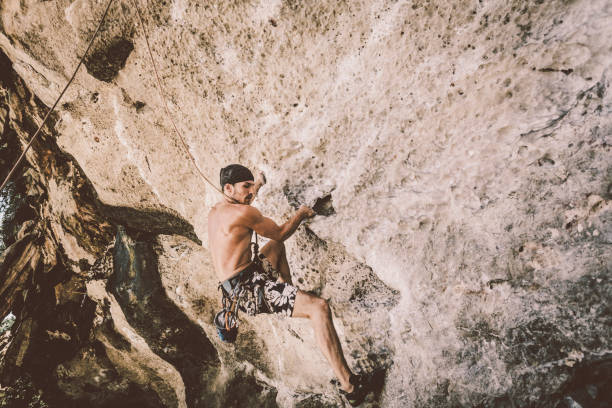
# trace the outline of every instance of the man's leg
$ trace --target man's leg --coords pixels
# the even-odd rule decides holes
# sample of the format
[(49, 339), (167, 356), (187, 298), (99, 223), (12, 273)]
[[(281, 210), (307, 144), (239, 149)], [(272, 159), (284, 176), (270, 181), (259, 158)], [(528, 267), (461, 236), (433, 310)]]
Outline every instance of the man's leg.
[[(335, 329), (333, 323), (330, 309), (327, 301), (314, 295), (298, 290), (295, 301), (292, 317), (296, 317), (309, 318), (313, 327), (315, 332), (315, 336), (319, 347), (332, 367), (341, 384), (342, 389), (350, 393), (353, 389), (353, 385), (349, 381), (351, 372), (345, 360), (339, 340)], [(287, 283), (292, 284), (289, 266), (287, 261), (284, 243), (271, 240), (260, 251), (272, 264), (275, 269), (279, 272), (280, 276), (279, 280)]]
[(340, 382), (342, 389), (348, 392), (353, 392), (353, 386), (349, 381), (351, 372), (345, 360), (339, 340), (335, 329), (333, 323), (330, 309), (327, 301), (314, 295), (298, 290), (294, 306), (292, 317), (302, 317), (310, 319), (315, 332), (315, 336), (319, 347), (327, 359)]
[(288, 263), (287, 261), (284, 243), (272, 240), (271, 240), (261, 248), (260, 253), (264, 255), (271, 263), (273, 266), (280, 274), (279, 281), (292, 284), (292, 280)]

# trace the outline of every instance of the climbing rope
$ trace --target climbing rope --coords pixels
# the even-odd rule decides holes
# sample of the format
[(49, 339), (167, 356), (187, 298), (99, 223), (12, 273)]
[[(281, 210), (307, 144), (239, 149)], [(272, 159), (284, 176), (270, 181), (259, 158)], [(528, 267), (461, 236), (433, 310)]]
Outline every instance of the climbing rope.
[(163, 103), (164, 108), (175, 132), (178, 136), (183, 146), (202, 179), (212, 186), (216, 191), (235, 203), (238, 203), (238, 201), (228, 196), (205, 176), (199, 167), (196, 161), (177, 126), (169, 109), (167, 99), (164, 95), (163, 87), (160, 78), (150, 45), (148, 32), (138, 4), (137, 0), (131, 0), (136, 10), (142, 29), (152, 67), (155, 74), (157, 88)]
[[(156, 80), (156, 85), (166, 113), (170, 121), (175, 132), (178, 136), (185, 150), (195, 167), (201, 178), (205, 181), (218, 192), (234, 203), (238, 203), (238, 201), (228, 196), (219, 188), (202, 172), (177, 126), (170, 111), (166, 96), (165, 98), (163, 87), (151, 48), (149, 40), (149, 36), (137, 0), (132, 0), (135, 9), (142, 28), (149, 56)], [(107, 15), (113, 0), (109, 0), (107, 6), (94, 34), (91, 39), (85, 52), (81, 58), (72, 76), (55, 102), (44, 118), (41, 124), (2, 184), (0, 191), (4, 188), (13, 175), (15, 171), (24, 158), (27, 152), (40, 133), (43, 127), (68, 88), (70, 86), (90, 49)]]
[[(157, 68), (150, 45), (148, 32), (138, 4), (137, 0), (131, 0), (137, 13), (143, 33), (148, 52), (151, 65), (155, 74), (157, 88), (165, 110), (175, 132), (178, 136), (184, 148), (191, 160), (202, 179), (206, 181), (215, 190), (231, 202), (238, 204), (240, 204), (240, 202), (226, 194), (206, 177), (199, 167), (196, 161), (177, 126), (169, 109), (167, 100), (164, 94), (162, 83)], [(258, 234), (253, 231), (255, 236), (254, 251), (254, 259), (258, 259)]]
[(0, 191), (2, 191), (24, 158), (27, 152), (41, 131), (43, 127), (66, 91), (75, 78), (77, 73), (90, 49), (107, 15), (111, 5), (114, 0), (109, 0), (109, 1), (102, 17), (90, 41), (86, 50), (80, 60), (74, 72), (62, 91), (51, 108), (47, 113), (34, 135), (8, 174), (0, 187)]

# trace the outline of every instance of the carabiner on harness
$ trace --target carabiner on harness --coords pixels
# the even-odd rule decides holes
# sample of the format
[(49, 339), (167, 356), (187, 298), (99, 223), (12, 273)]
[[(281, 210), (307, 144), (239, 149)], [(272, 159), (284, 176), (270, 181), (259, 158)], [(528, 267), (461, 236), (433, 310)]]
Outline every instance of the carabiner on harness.
[(222, 291), (222, 301), (223, 309), (215, 315), (214, 322), (219, 336), (221, 340), (228, 343), (232, 343), (236, 340), (238, 329), (238, 310), (242, 289), (241, 285), (239, 282), (228, 294), (221, 283), (218, 288)]

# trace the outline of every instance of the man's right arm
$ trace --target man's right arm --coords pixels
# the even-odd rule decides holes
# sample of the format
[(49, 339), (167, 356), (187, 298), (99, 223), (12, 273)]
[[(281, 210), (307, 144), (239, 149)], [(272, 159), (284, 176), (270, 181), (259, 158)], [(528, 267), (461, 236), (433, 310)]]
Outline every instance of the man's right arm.
[(280, 226), (278, 225), (271, 219), (262, 215), (256, 208), (248, 206), (245, 210), (243, 221), (250, 228), (254, 230), (257, 234), (270, 239), (281, 242), (286, 240), (293, 234), (304, 219), (314, 216), (315, 214), (313, 210), (306, 206), (301, 206), (292, 217), (286, 222)]

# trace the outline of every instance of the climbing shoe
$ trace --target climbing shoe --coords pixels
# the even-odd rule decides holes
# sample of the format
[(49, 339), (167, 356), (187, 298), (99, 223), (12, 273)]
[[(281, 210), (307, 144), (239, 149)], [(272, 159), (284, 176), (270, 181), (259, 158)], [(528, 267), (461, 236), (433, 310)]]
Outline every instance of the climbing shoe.
[(368, 390), (366, 386), (366, 383), (363, 377), (359, 375), (351, 374), (349, 381), (354, 387), (353, 391), (349, 393), (341, 389), (339, 389), (340, 394), (345, 398), (352, 407), (356, 407), (360, 405), (365, 399), (368, 393)]

